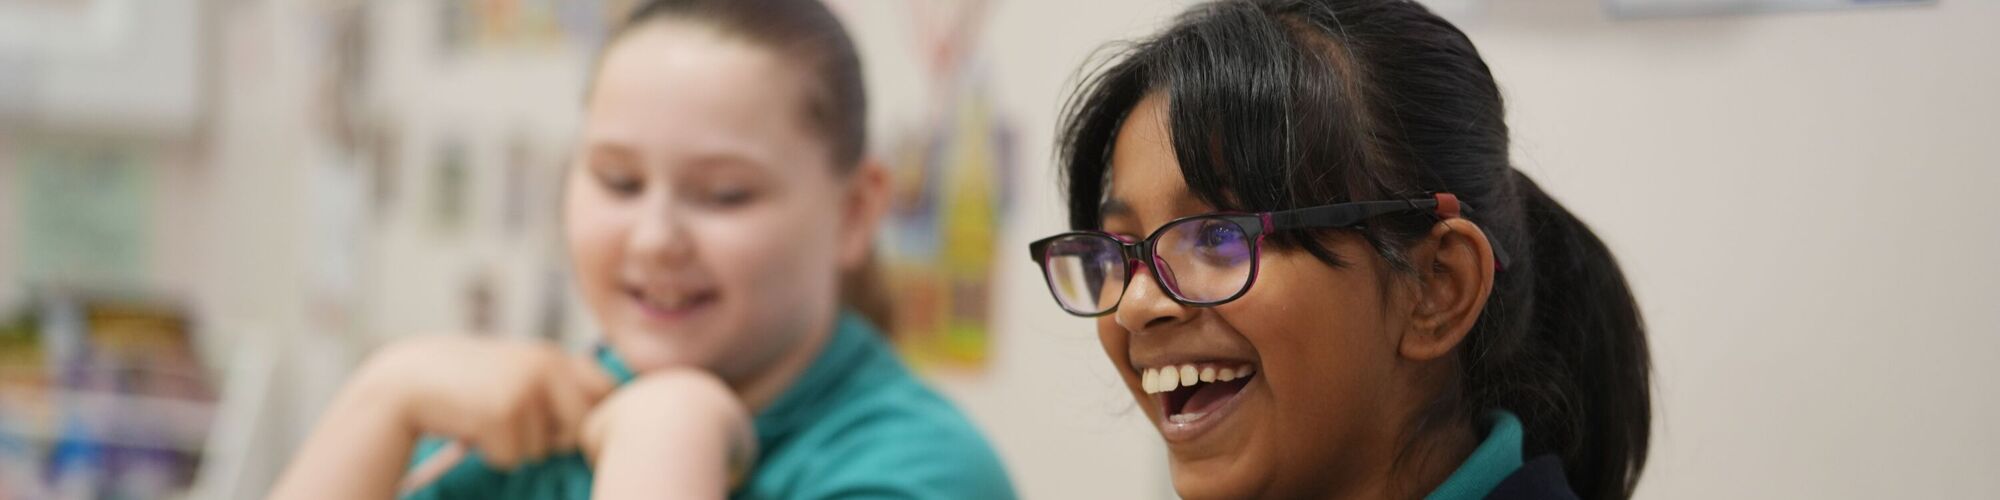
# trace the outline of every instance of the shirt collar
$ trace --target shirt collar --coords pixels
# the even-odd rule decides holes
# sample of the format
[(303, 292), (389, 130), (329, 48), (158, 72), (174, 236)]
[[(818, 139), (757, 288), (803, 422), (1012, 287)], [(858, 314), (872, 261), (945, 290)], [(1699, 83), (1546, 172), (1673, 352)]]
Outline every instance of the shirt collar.
[(1485, 439), (1447, 479), (1426, 498), (1430, 500), (1469, 500), (1483, 498), (1515, 471), (1521, 468), (1523, 463), (1522, 446), (1524, 435), (1522, 425), (1517, 416), (1510, 412), (1496, 409), (1486, 413), (1481, 419), (1488, 427)]

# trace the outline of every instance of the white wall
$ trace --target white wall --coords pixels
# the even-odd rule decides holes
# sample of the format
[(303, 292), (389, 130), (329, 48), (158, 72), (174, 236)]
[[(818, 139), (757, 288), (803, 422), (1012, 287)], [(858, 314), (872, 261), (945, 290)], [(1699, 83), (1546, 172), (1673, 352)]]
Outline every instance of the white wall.
[(2000, 109), (1999, 2), (1946, 0), (1935, 7), (1633, 22), (1605, 22), (1591, 1), (1503, 1), (1471, 30), (1510, 100), (1517, 163), (1591, 223), (1621, 257), (1650, 323), (1658, 381), (1655, 450), (1640, 492), (1647, 498), (1990, 498), (2000, 496), (2000, 392), (1992, 387), (2000, 357), (2000, 225), (1988, 218), (1994, 204), (1987, 196), (2000, 181), (2000, 151), (1992, 146)]

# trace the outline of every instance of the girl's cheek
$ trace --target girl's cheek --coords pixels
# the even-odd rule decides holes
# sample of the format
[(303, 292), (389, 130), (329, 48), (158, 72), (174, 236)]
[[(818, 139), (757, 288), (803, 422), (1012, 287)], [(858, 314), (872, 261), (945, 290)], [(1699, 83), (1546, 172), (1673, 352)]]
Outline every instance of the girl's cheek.
[(1129, 334), (1108, 315), (1097, 318), (1097, 328), (1099, 338), (1109, 362), (1114, 368), (1120, 372), (1121, 377), (1127, 376), (1130, 369), (1127, 362), (1129, 341)]
[(1122, 352), (1125, 348), (1127, 334), (1115, 321), (1110, 314), (1096, 318), (1097, 328), (1101, 340), (1108, 350), (1115, 348)]
[(567, 229), (571, 254), (579, 268), (578, 272), (593, 280), (605, 278), (602, 274), (614, 270), (621, 250), (625, 242), (623, 237), (626, 229), (616, 214), (599, 211), (579, 211), (572, 218)]
[(593, 191), (587, 180), (572, 179), (565, 201), (563, 228), (570, 260), (582, 295), (599, 313), (603, 313), (616, 294), (611, 290), (617, 286), (618, 272), (629, 227), (631, 214), (607, 200), (603, 193)]
[[(692, 235), (701, 266), (725, 287), (736, 289), (738, 293), (762, 295), (784, 287), (787, 275), (791, 277), (797, 260), (791, 251), (815, 247), (803, 241), (792, 241), (800, 236), (786, 228), (773, 226), (770, 216), (756, 213), (706, 214)], [(766, 297), (754, 297), (762, 302)]]
[(589, 179), (571, 179), (564, 209), (564, 226), (571, 250), (581, 257), (616, 253), (614, 245), (620, 245), (629, 214), (606, 198), (605, 194), (592, 189)]

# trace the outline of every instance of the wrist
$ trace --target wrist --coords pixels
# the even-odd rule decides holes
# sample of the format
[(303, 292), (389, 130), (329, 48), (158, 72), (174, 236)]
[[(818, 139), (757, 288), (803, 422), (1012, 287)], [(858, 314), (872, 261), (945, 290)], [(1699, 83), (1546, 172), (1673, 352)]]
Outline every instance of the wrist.
[(613, 393), (586, 428), (586, 449), (617, 447), (633, 451), (646, 448), (667, 447), (687, 452), (723, 456), (732, 448), (754, 449), (756, 444), (747, 409), (721, 381), (706, 373), (689, 370), (646, 375)]
[[(622, 478), (606, 482), (627, 483), (636, 476), (616, 471), (645, 470), (644, 481), (659, 483), (655, 486), (639, 487), (635, 484), (626, 484), (636, 491), (657, 491), (670, 485), (708, 485), (721, 492), (731, 491), (745, 479), (756, 461), (758, 443), (747, 418), (725, 406), (688, 404), (676, 411), (667, 404), (644, 411), (632, 411), (607, 419), (601, 447), (590, 459), (602, 474), (617, 474), (600, 479)], [(661, 475), (660, 470), (673, 471)]]
[[(646, 375), (621, 392), (629, 392), (626, 404), (619, 407), (632, 418), (626, 418), (647, 428), (673, 433), (705, 433), (732, 432), (747, 429), (750, 423), (750, 417), (744, 404), (724, 382), (708, 372), (688, 370), (678, 370), (669, 372)], [(647, 423), (667, 425), (643, 425)]]
[(336, 410), (341, 414), (378, 423), (400, 434), (406, 434), (414, 438), (422, 432), (421, 420), (415, 411), (409, 381), (398, 375), (384, 359), (371, 359), (356, 375), (353, 382), (336, 401), (341, 407)]

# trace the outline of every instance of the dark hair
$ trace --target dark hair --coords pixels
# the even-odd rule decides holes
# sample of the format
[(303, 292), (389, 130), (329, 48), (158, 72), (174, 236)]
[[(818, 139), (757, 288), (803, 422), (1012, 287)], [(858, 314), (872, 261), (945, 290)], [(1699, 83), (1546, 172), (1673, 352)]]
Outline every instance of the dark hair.
[[(1122, 122), (1142, 97), (1158, 91), (1167, 99), (1167, 124), (1183, 175), (1193, 195), (1220, 210), (1273, 211), (1347, 201), (1411, 198), (1434, 190), (1454, 193), (1472, 208), (1468, 218), (1487, 230), (1495, 246), (1513, 259), (1496, 276), (1492, 296), (1457, 353), (1458, 375), (1412, 427), (1422, 432), (1444, 422), (1469, 422), (1488, 408), (1514, 411), (1526, 425), (1526, 453), (1560, 455), (1573, 489), (1586, 498), (1628, 498), (1644, 465), (1651, 421), (1648, 347), (1637, 305), (1610, 251), (1588, 228), (1508, 163), (1509, 143), (1501, 96), (1487, 67), (1466, 35), (1416, 2), (1401, 0), (1240, 0), (1209, 3), (1186, 12), (1163, 32), (1130, 45), (1086, 78), (1064, 109), (1057, 152), (1074, 229), (1098, 229), (1112, 148)], [(1435, 218), (1406, 217), (1374, 220), (1358, 231), (1395, 270), (1413, 272), (1402, 252), (1426, 233)], [(1314, 234), (1274, 234), (1273, 245), (1305, 249), (1329, 265), (1343, 265)]]
[[(809, 83), (805, 113), (806, 122), (827, 141), (829, 158), (839, 173), (850, 173), (860, 165), (867, 143), (867, 105), (862, 66), (855, 44), (835, 14), (819, 0), (649, 0), (635, 8), (614, 33), (614, 40), (648, 23), (666, 20), (684, 21), (711, 27), (728, 36), (738, 37), (788, 58), (804, 69)], [(892, 331), (890, 303), (872, 257), (863, 267), (842, 277), (842, 299), (886, 332)]]

